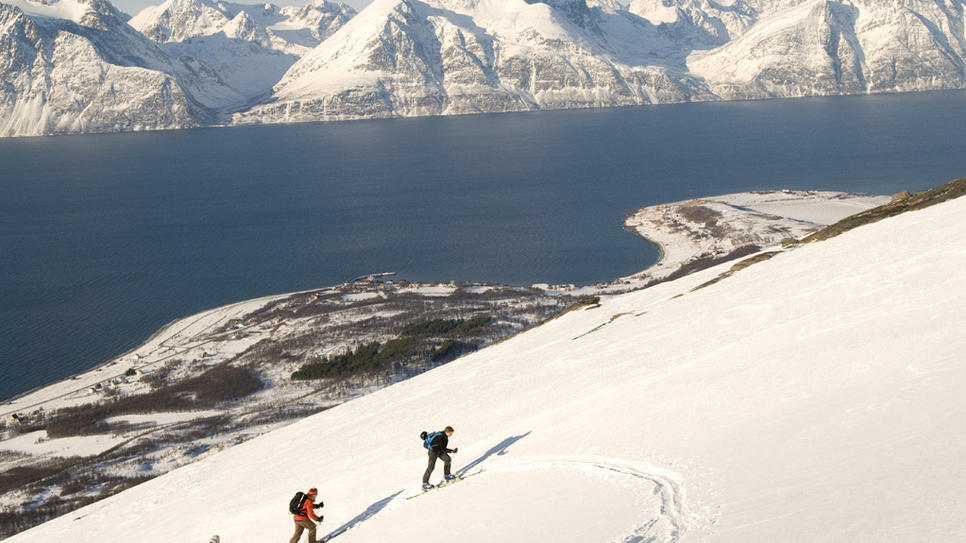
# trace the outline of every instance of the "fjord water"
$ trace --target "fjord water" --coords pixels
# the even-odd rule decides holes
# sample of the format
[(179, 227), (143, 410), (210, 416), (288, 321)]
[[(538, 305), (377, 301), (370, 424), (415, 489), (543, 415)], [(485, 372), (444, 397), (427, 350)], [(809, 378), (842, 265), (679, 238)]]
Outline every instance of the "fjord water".
[(0, 399), (92, 367), (137, 345), (168, 321), (208, 308), (253, 297), (335, 284), (363, 273), (393, 271), (410, 280), (475, 280), (522, 284), (538, 282), (594, 283), (641, 270), (657, 259), (656, 248), (621, 228), (624, 216), (639, 207), (701, 196), (761, 189), (818, 189), (883, 194), (922, 189), (966, 175), (966, 93), (946, 93), (680, 105), (655, 107), (189, 130), (185, 131), (0, 140), (0, 372)]

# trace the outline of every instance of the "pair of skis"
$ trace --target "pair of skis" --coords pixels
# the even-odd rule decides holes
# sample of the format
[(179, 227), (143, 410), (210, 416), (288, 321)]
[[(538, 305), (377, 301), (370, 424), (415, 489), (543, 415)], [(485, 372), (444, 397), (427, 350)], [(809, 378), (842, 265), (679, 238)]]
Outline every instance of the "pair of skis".
[[(423, 490), (420, 493), (404, 498), (408, 500), (421, 496), (434, 489), (447, 487), (465, 479), (482, 473), (484, 471), (482, 468), (475, 471), (462, 475), (458, 475), (453, 479), (449, 481), (444, 481), (437, 485), (429, 489)], [(358, 524), (352, 524), (341, 528), (334, 532), (329, 534), (323, 538), (318, 539), (321, 542), (327, 542), (336, 537), (345, 533), (357, 525)]]
[(469, 477), (480, 474), (485, 470), (481, 469), (462, 475), (458, 475), (453, 479), (448, 481), (444, 481), (439, 484), (428, 489), (424, 489), (420, 493), (404, 498), (408, 500), (419, 497), (435, 489), (444, 488), (457, 483)]

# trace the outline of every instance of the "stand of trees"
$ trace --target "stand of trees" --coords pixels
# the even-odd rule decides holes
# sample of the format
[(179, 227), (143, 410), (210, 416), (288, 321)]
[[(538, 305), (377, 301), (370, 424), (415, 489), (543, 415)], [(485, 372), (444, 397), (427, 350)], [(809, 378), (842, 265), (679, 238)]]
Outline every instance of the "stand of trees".
[[(477, 344), (463, 341), (457, 338), (476, 337), (484, 333), (492, 320), (489, 315), (478, 315), (468, 319), (429, 319), (411, 323), (403, 327), (399, 336), (388, 341), (383, 345), (378, 342), (372, 342), (360, 345), (354, 350), (306, 364), (292, 374), (293, 380), (306, 380), (343, 377), (373, 373), (393, 369), (398, 364), (421, 354), (436, 363), (449, 361), (477, 348)], [(431, 346), (434, 338), (444, 338), (440, 346)]]
[(236, 400), (263, 389), (264, 383), (248, 369), (224, 365), (215, 367), (200, 375), (150, 393), (119, 397), (113, 401), (101, 404), (92, 404), (59, 410), (55, 415), (48, 418), (46, 429), (49, 437), (53, 438), (104, 433), (113, 431), (105, 419), (126, 414), (193, 410), (210, 408), (222, 402)]

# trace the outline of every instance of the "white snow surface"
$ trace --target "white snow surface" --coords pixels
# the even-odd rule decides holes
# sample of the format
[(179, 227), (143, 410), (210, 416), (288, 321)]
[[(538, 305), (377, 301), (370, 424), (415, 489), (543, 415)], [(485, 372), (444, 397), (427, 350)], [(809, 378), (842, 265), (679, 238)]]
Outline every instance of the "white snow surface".
[(49, 134), (179, 128), (218, 124), (272, 123), (640, 105), (700, 101), (900, 92), (966, 88), (966, 0), (634, 0), (628, 3), (611, 0), (373, 0), (360, 13), (339, 2), (316, 0), (300, 7), (201, 0), (168, 0), (127, 19), (105, 0), (0, 0), (0, 48), (10, 61), (0, 65), (0, 79), (8, 85), (0, 103), (0, 137)]
[(24, 0), (4, 0), (3, 3), (17, 7), (29, 16), (69, 20), (79, 23), (85, 14), (89, 11), (90, 7), (88, 4), (74, 0), (60, 0), (46, 1)]
[[(599, 306), (573, 311), (538, 327), (419, 376), (349, 402), (177, 470), (8, 539), (12, 543), (65, 540), (75, 543), (162, 543), (207, 541), (217, 534), (222, 543), (280, 541), (290, 536), (293, 521), (284, 508), (293, 493), (315, 485), (326, 505), (320, 535), (351, 525), (338, 542), (488, 542), (774, 541), (897, 542), (966, 540), (964, 408), (966, 325), (966, 197), (862, 227), (826, 241), (792, 248), (703, 289), (690, 290), (728, 268), (729, 264), (629, 294), (602, 298)], [(414, 499), (426, 458), (417, 433), (454, 425), (455, 472), (486, 470), (454, 485)]]
[(222, 415), (223, 411), (213, 410), (201, 410), (197, 411), (173, 412), (140, 414), (131, 414), (107, 418), (105, 422), (112, 423), (125, 422), (131, 424), (145, 424), (162, 425), (178, 423), (200, 418), (210, 417)]
[(0, 442), (0, 451), (16, 452), (34, 455), (63, 457), (78, 456), (93, 456), (104, 452), (120, 444), (123, 438), (106, 434), (49, 439), (45, 430), (41, 430), (23, 434)]
[[(824, 226), (865, 210), (887, 203), (891, 197), (821, 191), (763, 191), (729, 194), (645, 207), (626, 218), (625, 226), (660, 247), (661, 255), (659, 261), (642, 272), (623, 278), (626, 284), (644, 283), (663, 278), (699, 258), (715, 257), (720, 258), (740, 248), (751, 245), (765, 248), (778, 245), (784, 240), (790, 238), (800, 239)], [(689, 217), (685, 211), (690, 208), (701, 208), (709, 215)], [(709, 227), (705, 217), (714, 213), (714, 227)]]

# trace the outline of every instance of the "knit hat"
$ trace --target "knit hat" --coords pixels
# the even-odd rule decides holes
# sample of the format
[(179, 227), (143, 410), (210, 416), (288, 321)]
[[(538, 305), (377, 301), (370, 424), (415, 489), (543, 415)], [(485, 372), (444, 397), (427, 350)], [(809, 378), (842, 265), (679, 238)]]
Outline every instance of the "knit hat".
[(318, 493), (317, 489), (315, 488), (310, 488), (306, 495), (309, 496), (317, 495)]

